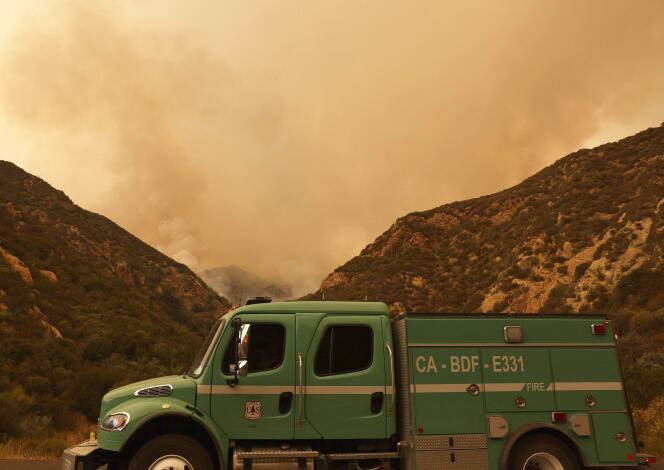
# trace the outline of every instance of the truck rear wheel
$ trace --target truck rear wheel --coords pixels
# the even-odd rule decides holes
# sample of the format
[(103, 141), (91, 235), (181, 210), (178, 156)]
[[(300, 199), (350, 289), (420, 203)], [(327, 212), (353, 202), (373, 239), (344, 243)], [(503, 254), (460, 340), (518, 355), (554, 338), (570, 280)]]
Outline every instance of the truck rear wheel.
[(517, 443), (511, 453), (509, 461), (509, 470), (580, 470), (581, 468), (577, 458), (569, 447), (560, 440), (550, 436), (544, 435), (534, 435), (536, 436), (527, 437)]
[(157, 437), (144, 444), (134, 455), (129, 463), (128, 470), (213, 470), (212, 462), (208, 453), (198, 442), (186, 436), (174, 434), (170, 434)]

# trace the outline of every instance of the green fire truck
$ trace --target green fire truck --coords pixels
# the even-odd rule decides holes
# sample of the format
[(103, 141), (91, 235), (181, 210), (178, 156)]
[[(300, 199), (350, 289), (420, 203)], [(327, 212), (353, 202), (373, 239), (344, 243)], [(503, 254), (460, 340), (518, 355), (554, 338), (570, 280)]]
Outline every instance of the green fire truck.
[(98, 436), (63, 452), (62, 470), (89, 470), (105, 464), (112, 470), (314, 470), (463, 469), (484, 470), (577, 470), (583, 468), (635, 468), (652, 458), (638, 455), (610, 321), (593, 315), (406, 314), (394, 319), (383, 302), (255, 302), (227, 313), (217, 321), (187, 374), (157, 378), (111, 390), (102, 399)]

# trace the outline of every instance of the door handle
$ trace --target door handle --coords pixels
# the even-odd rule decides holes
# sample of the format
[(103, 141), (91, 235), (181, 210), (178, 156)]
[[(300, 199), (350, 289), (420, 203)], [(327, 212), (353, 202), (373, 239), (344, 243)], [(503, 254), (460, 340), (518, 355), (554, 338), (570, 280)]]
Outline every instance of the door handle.
[(386, 343), (385, 345), (389, 353), (390, 370), (391, 378), (390, 377), (391, 383), (391, 398), (389, 410), (391, 414), (393, 412), (396, 398), (396, 380), (394, 368), (394, 362), (393, 351), (390, 343)]
[(377, 414), (381, 411), (383, 407), (384, 397), (384, 393), (382, 392), (376, 392), (371, 395), (371, 402), (370, 400), (371, 408), (371, 413), (373, 414)]
[(293, 392), (282, 392), (279, 397), (279, 414), (287, 414), (291, 409), (293, 398)]
[(297, 416), (297, 427), (301, 428), (303, 424), (302, 417), (303, 410), (304, 392), (304, 386), (303, 363), (302, 352), (298, 352), (298, 391)]

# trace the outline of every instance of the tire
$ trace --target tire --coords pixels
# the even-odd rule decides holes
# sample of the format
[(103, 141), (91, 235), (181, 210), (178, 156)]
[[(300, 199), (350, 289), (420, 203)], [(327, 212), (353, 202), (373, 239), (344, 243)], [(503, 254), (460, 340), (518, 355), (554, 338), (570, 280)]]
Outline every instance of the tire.
[(508, 470), (581, 470), (580, 464), (577, 458), (571, 449), (562, 441), (554, 437), (540, 434), (525, 438), (517, 442), (510, 454)]
[(210, 456), (203, 446), (191, 438), (183, 435), (170, 434), (157, 437), (147, 442), (134, 454), (129, 463), (128, 470), (172, 470), (206, 470), (213, 470), (213, 465)]

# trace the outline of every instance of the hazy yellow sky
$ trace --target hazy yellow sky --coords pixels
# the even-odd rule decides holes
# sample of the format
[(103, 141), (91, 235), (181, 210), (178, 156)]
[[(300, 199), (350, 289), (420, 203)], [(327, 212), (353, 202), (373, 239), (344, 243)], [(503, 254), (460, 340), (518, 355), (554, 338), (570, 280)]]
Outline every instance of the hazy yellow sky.
[(255, 272), (292, 280), (301, 292), (315, 289), (324, 275), (356, 253), (405, 213), (500, 190), (516, 183), (572, 150), (616, 139), (664, 121), (664, 1), (479, 1), (475, 2), (335, 1), (37, 1), (0, 1), (0, 155), (62, 189), (83, 207), (106, 215), (130, 231), (196, 270), (233, 263)]

